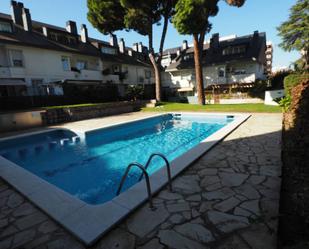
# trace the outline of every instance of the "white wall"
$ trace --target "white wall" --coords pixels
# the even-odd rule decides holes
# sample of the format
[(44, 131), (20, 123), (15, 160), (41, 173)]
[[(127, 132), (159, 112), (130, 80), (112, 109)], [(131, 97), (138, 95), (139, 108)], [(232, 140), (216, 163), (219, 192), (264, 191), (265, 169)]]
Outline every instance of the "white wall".
[(268, 91), (265, 92), (265, 102), (264, 100), (265, 105), (271, 105), (278, 106), (279, 104), (275, 101), (273, 100), (284, 97), (285, 95), (285, 93), (283, 89), (282, 90), (278, 90)]
[(177, 88), (184, 88), (193, 87), (195, 84), (195, 74), (194, 70), (177, 70), (179, 71), (169, 72), (164, 72), (162, 75), (162, 85), (166, 87)]
[[(123, 72), (127, 71), (126, 78), (121, 82), (118, 78), (118, 81), (114, 83), (133, 84), (153, 84), (154, 82), (154, 77), (153, 72), (151, 67), (147, 67), (136, 65), (123, 64), (119, 64), (112, 62), (104, 61), (103, 64), (103, 70), (106, 69), (110, 69), (111, 73), (112, 73), (112, 70), (113, 66), (118, 65), (116, 66), (120, 67), (121, 72)], [(150, 71), (151, 75), (150, 79), (146, 79), (145, 70)], [(103, 76), (103, 81), (107, 78), (111, 76), (113, 76), (113, 74)], [(119, 77), (115, 75), (117, 78)]]
[(31, 83), (31, 79), (43, 79), (45, 83), (66, 79), (79, 79), (98, 80), (102, 80), (102, 73), (94, 73), (90, 75), (83, 73), (80, 74), (76, 72), (68, 71), (64, 71), (63, 69), (61, 60), (62, 56), (68, 56), (71, 60), (71, 67), (75, 67), (75, 62), (78, 60), (86, 60), (92, 69), (99, 70), (100, 64), (99, 59), (89, 56), (78, 55), (65, 52), (61, 52), (52, 50), (28, 47), (23, 47), (8, 45), (6, 47), (7, 50), (19, 50), (23, 51), (24, 67), (20, 68), (16, 67), (10, 67), (12, 77), (25, 78), (27, 82)]
[[(220, 84), (243, 83), (249, 83), (253, 82), (257, 79), (266, 79), (266, 76), (264, 74), (264, 66), (256, 62), (251, 62), (235, 63), (227, 65), (225, 64), (218, 65), (205, 67), (203, 68), (204, 86), (215, 84)], [(162, 73), (162, 78), (163, 86), (167, 87), (176, 88), (185, 88), (195, 86), (195, 75), (194, 68), (190, 70), (179, 70), (171, 72), (166, 72)], [(225, 77), (219, 77), (218, 72), (221, 67), (225, 70)], [(243, 71), (245, 72), (242, 74), (236, 74), (235, 71)], [(227, 68), (232, 68), (232, 71), (227, 72)]]

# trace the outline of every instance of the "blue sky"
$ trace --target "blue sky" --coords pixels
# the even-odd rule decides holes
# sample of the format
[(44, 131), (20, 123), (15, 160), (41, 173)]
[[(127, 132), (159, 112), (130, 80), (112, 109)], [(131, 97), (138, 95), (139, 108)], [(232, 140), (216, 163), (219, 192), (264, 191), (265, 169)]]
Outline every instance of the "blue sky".
[[(289, 66), (294, 61), (300, 57), (299, 52), (294, 52), (288, 53), (283, 51), (278, 45), (282, 39), (277, 34), (276, 27), (288, 18), (290, 7), (297, 1), (293, 0), (247, 0), (245, 5), (241, 8), (235, 8), (229, 6), (221, 0), (219, 14), (215, 17), (211, 19), (213, 26), (212, 32), (206, 36), (208, 40), (212, 33), (220, 33), (220, 36), (235, 34), (239, 36), (249, 34), (256, 30), (263, 31), (267, 33), (267, 39), (273, 42), (274, 46), (274, 67)], [(64, 27), (67, 20), (75, 20), (79, 26), (84, 23), (88, 26), (90, 37), (106, 40), (110, 39), (106, 36), (104, 36), (94, 29), (87, 20), (87, 0), (23, 0), (24, 5), (29, 8), (33, 19), (55, 25)], [(183, 40), (187, 39), (190, 44), (192, 41), (192, 37), (179, 35), (172, 25), (170, 25), (165, 45), (165, 48), (180, 46)], [(141, 41), (147, 45), (146, 37), (141, 36), (134, 32), (128, 32), (122, 31), (116, 33), (119, 38), (124, 38), (127, 46), (131, 46), (135, 42)], [(0, 0), (0, 12), (10, 13), (10, 0)], [(155, 38), (158, 37), (155, 41), (155, 46), (158, 46), (161, 27), (155, 28)]]

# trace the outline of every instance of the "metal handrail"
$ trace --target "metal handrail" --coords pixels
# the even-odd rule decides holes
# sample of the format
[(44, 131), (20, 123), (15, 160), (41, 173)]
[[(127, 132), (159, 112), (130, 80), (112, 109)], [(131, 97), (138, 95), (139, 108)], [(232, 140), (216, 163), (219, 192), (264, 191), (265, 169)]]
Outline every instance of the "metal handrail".
[(144, 169), (144, 166), (136, 162), (129, 164), (127, 168), (125, 173), (122, 178), (120, 184), (116, 193), (117, 197), (119, 195), (125, 181), (131, 168), (135, 166), (139, 168), (143, 172), (142, 175), (145, 175), (146, 183), (147, 190), (148, 196), (149, 205), (151, 209), (154, 209), (152, 198), (151, 187), (148, 173), (147, 172), (145, 167)]
[[(167, 159), (163, 154), (159, 153), (153, 153), (149, 158), (145, 166), (145, 169), (146, 171), (149, 166), (152, 160), (155, 156), (158, 156), (162, 158), (165, 162), (167, 170), (168, 182), (169, 188), (172, 193), (172, 185), (171, 172), (170, 165)], [(140, 182), (143, 176), (143, 174), (142, 174), (139, 179)]]

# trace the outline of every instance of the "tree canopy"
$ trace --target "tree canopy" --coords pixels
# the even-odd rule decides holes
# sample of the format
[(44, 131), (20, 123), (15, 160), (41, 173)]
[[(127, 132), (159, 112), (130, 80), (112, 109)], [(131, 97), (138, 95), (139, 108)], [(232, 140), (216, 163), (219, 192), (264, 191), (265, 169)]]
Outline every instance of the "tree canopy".
[(105, 35), (109, 34), (113, 34), (115, 31), (124, 29), (125, 27), (124, 21), (125, 11), (120, 2), (120, 0), (88, 0), (87, 3), (89, 12), (87, 16), (90, 23), (99, 31)]
[(287, 51), (296, 50), (308, 50), (309, 46), (309, 0), (298, 0), (296, 4), (291, 8), (290, 13), (289, 19), (285, 22), (282, 23), (280, 27), (278, 27), (279, 34), (283, 40), (280, 45), (283, 49)]
[[(149, 50), (149, 57), (154, 69), (156, 85), (156, 99), (161, 101), (161, 79), (160, 73), (161, 67), (160, 65), (168, 24), (171, 17), (174, 12), (174, 8), (177, 0), (98, 0), (88, 0), (88, 19), (94, 27), (104, 34), (113, 34), (113, 32), (124, 29), (129, 30), (133, 30), (142, 35), (148, 36), (149, 44), (148, 46)], [(153, 39), (153, 25), (160, 25), (161, 18), (163, 21), (163, 26), (161, 36), (157, 39), (160, 43), (158, 54), (154, 52)]]

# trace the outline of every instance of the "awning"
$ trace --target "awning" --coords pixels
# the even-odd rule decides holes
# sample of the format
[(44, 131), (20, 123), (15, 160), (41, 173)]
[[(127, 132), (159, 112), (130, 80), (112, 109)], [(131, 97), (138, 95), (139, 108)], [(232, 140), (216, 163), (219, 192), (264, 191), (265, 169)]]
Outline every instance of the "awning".
[(0, 79), (0, 85), (9, 86), (19, 86), (23, 85), (25, 86), (27, 85), (25, 81), (23, 80), (25, 79)]
[(193, 91), (195, 90), (191, 87), (186, 87), (188, 88), (182, 88), (176, 90), (179, 92), (186, 92)]

